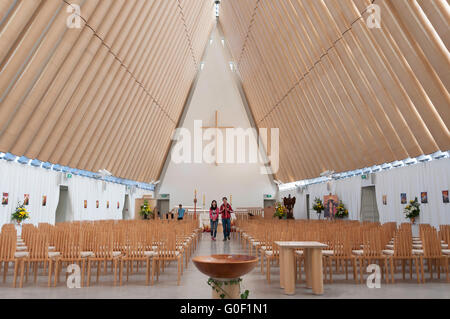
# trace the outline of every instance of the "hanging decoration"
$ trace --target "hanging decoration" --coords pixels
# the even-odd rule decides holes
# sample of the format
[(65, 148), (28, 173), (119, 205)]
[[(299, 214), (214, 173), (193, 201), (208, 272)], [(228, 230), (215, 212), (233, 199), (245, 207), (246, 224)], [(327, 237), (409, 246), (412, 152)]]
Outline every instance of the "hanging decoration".
[(2, 200), (2, 205), (8, 205), (8, 198), (9, 194), (7, 193), (3, 193)]
[(23, 204), (24, 206), (28, 206), (29, 205), (30, 195), (28, 194), (24, 194), (24, 200)]

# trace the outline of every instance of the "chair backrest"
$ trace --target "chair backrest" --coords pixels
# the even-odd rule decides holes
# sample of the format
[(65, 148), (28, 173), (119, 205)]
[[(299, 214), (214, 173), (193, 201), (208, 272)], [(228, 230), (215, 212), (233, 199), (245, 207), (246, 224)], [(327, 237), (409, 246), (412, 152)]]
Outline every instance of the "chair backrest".
[(430, 227), (432, 228), (427, 229), (422, 232), (422, 242), (424, 253), (424, 257), (427, 258), (440, 257), (443, 255), (442, 253), (440, 240), (437, 233), (436, 229), (434, 227)]
[(2, 232), (0, 235), (0, 261), (8, 261), (13, 260), (15, 255), (16, 249), (16, 234), (15, 229), (13, 230), (5, 230), (7, 231), (2, 230)]
[(440, 237), (440, 241), (441, 240), (445, 242), (443, 243), (450, 244), (450, 225), (440, 225), (440, 229), (439, 233)]
[(341, 257), (348, 257), (352, 256), (352, 248), (351, 237), (349, 233), (344, 232), (340, 232), (335, 234), (334, 239), (329, 245), (329, 248), (333, 250), (334, 252), (334, 256)]
[(129, 240), (127, 248), (126, 253), (125, 253), (127, 257), (136, 258), (141, 258), (145, 256), (146, 247), (146, 243), (142, 236), (138, 235), (140, 234), (136, 232), (131, 232), (129, 235)]
[(174, 231), (167, 230), (167, 232), (161, 236), (159, 240), (158, 251), (160, 257), (165, 258), (172, 259), (176, 257), (177, 255), (176, 234)]
[(113, 239), (114, 237), (112, 232), (103, 230), (95, 233), (95, 241), (94, 252), (96, 257), (98, 258), (102, 258), (109, 259), (113, 257), (114, 246)]
[(383, 247), (381, 242), (381, 236), (382, 229), (376, 228), (364, 232), (363, 237), (363, 255), (367, 257), (381, 256)]
[(46, 260), (48, 259), (48, 249), (49, 245), (48, 240), (48, 235), (43, 232), (35, 231), (31, 236), (30, 240), (29, 249), (29, 256), (31, 259)]
[(404, 229), (406, 230), (399, 230), (396, 234), (394, 238), (394, 256), (399, 257), (412, 257), (412, 235), (411, 231), (406, 228)]

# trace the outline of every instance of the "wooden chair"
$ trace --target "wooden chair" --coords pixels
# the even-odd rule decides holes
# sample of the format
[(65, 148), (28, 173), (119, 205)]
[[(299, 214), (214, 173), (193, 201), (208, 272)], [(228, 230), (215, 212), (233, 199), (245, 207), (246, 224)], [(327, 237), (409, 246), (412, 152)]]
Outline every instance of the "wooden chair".
[[(381, 275), (385, 274), (386, 283), (389, 283), (388, 272), (388, 257), (382, 253), (383, 248), (382, 244), (381, 235), (381, 229), (377, 228), (373, 228), (364, 232), (363, 237), (363, 250), (353, 250), (352, 252), (358, 256), (358, 258), (360, 269), (360, 282), (363, 283), (363, 267), (365, 263), (369, 264), (373, 261), (379, 263), (379, 265), (382, 269)], [(385, 272), (383, 274), (383, 267)], [(383, 263), (380, 262), (383, 261)]]
[(157, 280), (159, 280), (160, 267), (162, 266), (162, 270), (164, 270), (165, 264), (167, 262), (173, 261), (177, 261), (177, 265), (178, 269), (177, 274), (177, 285), (180, 285), (181, 275), (183, 264), (182, 253), (177, 250), (176, 240), (176, 236), (175, 232), (167, 231), (163, 237), (159, 239), (160, 243), (158, 247), (156, 256), (153, 257), (152, 264), (152, 286), (153, 284), (154, 276), (156, 271)]
[(271, 265), (275, 260), (279, 261), (279, 248), (275, 243), (275, 241), (281, 240), (281, 236), (279, 233), (273, 232), (269, 238), (268, 242), (266, 244), (267, 246), (265, 251), (264, 249), (264, 254), (265, 255), (261, 254), (261, 261), (263, 264), (263, 256), (265, 257), (266, 261), (266, 280), (270, 285)]
[(329, 277), (331, 284), (333, 281), (333, 272), (332, 261), (335, 261), (336, 265), (344, 263), (345, 273), (346, 280), (348, 280), (348, 263), (350, 262), (352, 266), (353, 274), (353, 278), (357, 284), (358, 280), (357, 279), (357, 260), (356, 256), (352, 254), (352, 244), (350, 240), (351, 236), (347, 233), (342, 232), (335, 234), (333, 243), (331, 245), (332, 250), (332, 254), (324, 255), (325, 259), (325, 279), (326, 277), (326, 266), (328, 263), (329, 269)]
[(145, 242), (141, 239), (137, 233), (130, 233), (129, 236), (128, 248), (125, 253), (120, 260), (120, 285), (122, 285), (123, 269), (125, 262), (127, 270), (126, 277), (128, 282), (129, 279), (130, 267), (133, 272), (133, 262), (141, 262), (141, 261), (146, 263), (146, 284), (149, 285), (150, 281), (149, 279), (150, 275), (150, 262), (152, 257), (156, 256), (156, 252), (152, 250), (147, 250), (147, 246)]
[(38, 230), (37, 230), (31, 235), (30, 240), (27, 244), (29, 248), (29, 257), (24, 261), (28, 264), (26, 274), (26, 281), (28, 278), (28, 272), (31, 265), (33, 266), (34, 279), (34, 283), (38, 282), (37, 281), (38, 267), (41, 262), (44, 266), (43, 271), (45, 275), (46, 269), (47, 264), (48, 266), (48, 287), (51, 287), (51, 281), (53, 270), (53, 266), (57, 264), (57, 260), (61, 254), (58, 252), (49, 252), (49, 248), (48, 235)]
[(113, 263), (114, 271), (114, 287), (117, 282), (117, 268), (119, 260), (121, 253), (114, 251), (113, 237), (113, 233), (109, 231), (101, 231), (96, 233), (95, 240), (95, 247), (93, 256), (87, 257), (87, 286), (90, 287), (91, 269), (92, 262), (97, 262), (97, 271), (96, 282), (99, 283), (99, 278), (101, 271), (101, 266), (103, 261), (105, 267), (104, 272), (107, 272), (106, 264), (109, 260)]
[(19, 287), (22, 288), (23, 287), (24, 267), (24, 262), (30, 253), (26, 252), (16, 252), (16, 245), (17, 237), (15, 229), (14, 230), (4, 231), (0, 234), (0, 262), (2, 262), (4, 266), (3, 281), (5, 284), (9, 266), (9, 262), (14, 264), (13, 285), (14, 289), (16, 287), (18, 271), (20, 265), (20, 280)]
[[(81, 284), (83, 287), (84, 282), (86, 258), (81, 255), (80, 234), (78, 231), (71, 231), (68, 229), (58, 229), (57, 236), (56, 248), (60, 255), (55, 264), (55, 279), (54, 284), (55, 288), (60, 281), (60, 276), (61, 270), (64, 264), (73, 264), (77, 263), (81, 269)], [(68, 273), (66, 271), (66, 281), (68, 277)]]
[(409, 267), (410, 279), (414, 278), (413, 277), (413, 260), (415, 263), (417, 279), (418, 283), (420, 283), (419, 272), (420, 265), (418, 256), (413, 254), (412, 239), (412, 235), (410, 231), (400, 231), (395, 235), (394, 242), (394, 250), (383, 250), (383, 253), (388, 256), (390, 260), (391, 268), (391, 280), (393, 284), (395, 282), (394, 278), (394, 274), (396, 271), (397, 261), (401, 261), (402, 265), (402, 270), (403, 280), (405, 280), (405, 262), (408, 261), (409, 263)]
[(424, 230), (421, 235), (423, 242), (423, 254), (420, 254), (421, 273), (423, 282), (425, 283), (424, 268), (424, 259), (427, 260), (430, 274), (430, 279), (434, 278), (433, 277), (433, 266), (434, 264), (437, 271), (438, 280), (440, 278), (440, 272), (442, 266), (446, 274), (446, 279), (449, 283), (449, 260), (448, 256), (444, 255), (442, 251), (441, 244), (436, 229), (432, 228)]

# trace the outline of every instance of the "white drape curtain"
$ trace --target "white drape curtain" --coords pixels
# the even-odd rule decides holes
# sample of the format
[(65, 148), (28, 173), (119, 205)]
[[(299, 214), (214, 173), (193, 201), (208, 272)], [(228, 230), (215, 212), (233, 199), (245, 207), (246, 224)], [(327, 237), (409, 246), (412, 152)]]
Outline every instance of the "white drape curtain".
[[(29, 205), (25, 207), (30, 213), (30, 219), (25, 222), (35, 224), (42, 222), (54, 223), (55, 219), (55, 213), (59, 198), (59, 188), (57, 184), (57, 172), (49, 171), (44, 169), (2, 160), (0, 163), (0, 197), (4, 193), (8, 193), (8, 205), (0, 205), (0, 225), (11, 222), (11, 215), (17, 207), (18, 202), (23, 203), (25, 194), (29, 194)], [(47, 196), (46, 206), (43, 206), (43, 196)]]
[[(37, 225), (40, 221), (55, 224), (55, 214), (58, 206), (60, 191), (61, 173), (47, 169), (0, 160), (0, 198), (4, 193), (8, 193), (8, 205), (0, 205), (0, 226), (11, 221), (11, 215), (15, 209), (18, 202), (23, 203), (25, 194), (29, 194), (29, 204), (26, 209), (30, 212), (30, 219), (25, 222)], [(71, 178), (63, 181), (63, 185), (68, 187), (69, 200), (72, 211), (71, 220), (91, 220), (122, 219), (125, 196), (128, 192), (126, 186), (75, 175)], [(130, 216), (134, 216), (135, 199), (140, 198), (144, 195), (155, 195), (152, 191), (136, 188), (129, 196), (129, 204)], [(46, 206), (42, 205), (43, 196), (47, 196)], [(83, 208), (85, 199), (87, 203), (87, 209)], [(98, 200), (99, 208), (95, 205)], [(109, 208), (106, 206), (109, 200)]]
[[(118, 184), (110, 183), (79, 176), (75, 176), (67, 182), (69, 189), (69, 196), (73, 214), (73, 220), (93, 220), (116, 219), (122, 219), (122, 212), (126, 190), (126, 186)], [(87, 200), (87, 208), (84, 208), (84, 201)], [(107, 206), (109, 200), (109, 209)], [(99, 205), (97, 206), (97, 200)], [(119, 202), (119, 208), (117, 205)]]
[[(408, 203), (416, 197), (421, 201), (421, 192), (427, 192), (428, 198), (428, 204), (421, 204), (421, 213), (418, 222), (430, 224), (436, 227), (443, 224), (450, 224), (450, 204), (443, 203), (442, 194), (442, 190), (449, 190), (450, 186), (450, 159), (441, 159), (406, 167), (399, 168), (377, 173), (376, 180), (376, 188), (377, 204), (380, 216), (380, 222), (396, 221), (398, 223), (407, 222), (404, 212), (405, 204), (401, 204), (401, 193), (406, 193)], [(382, 200), (383, 195), (387, 195), (387, 205), (383, 205)]]
[(360, 220), (361, 200), (361, 186), (362, 180), (360, 176), (355, 176), (357, 177), (353, 177), (339, 181), (334, 181), (334, 192), (338, 197), (344, 203), (347, 208), (349, 212), (349, 219), (354, 220)]
[[(323, 200), (323, 196), (331, 193), (337, 195), (340, 200), (345, 204), (349, 211), (349, 219), (358, 220), (361, 204), (361, 177), (353, 177), (339, 181), (332, 181), (328, 183), (324, 183), (309, 185), (301, 194), (299, 190), (294, 189), (280, 192), (280, 200), (282, 203), (283, 198), (288, 196), (289, 194), (296, 197), (296, 204), (294, 208), (294, 217), (297, 219), (307, 219), (306, 194), (310, 194), (310, 200), (309, 204), (310, 212), (310, 219), (318, 219), (319, 217), (312, 208), (316, 197)], [(323, 214), (322, 212), (321, 218), (323, 218)]]
[[(428, 204), (421, 204), (421, 211), (418, 222), (430, 224), (436, 227), (443, 224), (450, 224), (450, 204), (443, 203), (442, 191), (450, 189), (450, 159), (441, 159), (400, 168), (396, 168), (376, 173), (375, 180), (376, 199), (381, 223), (392, 222), (402, 223), (408, 221), (403, 212), (405, 205), (401, 203), (401, 193), (406, 193), (408, 202), (416, 197), (420, 200), (421, 192), (428, 192)], [(294, 208), (294, 215), (296, 219), (306, 219), (306, 194), (310, 194), (310, 219), (319, 219), (312, 209), (313, 202), (316, 196), (322, 199), (324, 195), (331, 193), (336, 194), (349, 210), (349, 219), (360, 220), (361, 200), (361, 187), (370, 185), (366, 181), (363, 186), (363, 181), (359, 175), (347, 179), (332, 181), (329, 187), (326, 183), (311, 185), (301, 193), (297, 189), (279, 192), (279, 200), (289, 195), (296, 196), (296, 204)], [(383, 205), (382, 199), (383, 195), (387, 195), (387, 205)]]

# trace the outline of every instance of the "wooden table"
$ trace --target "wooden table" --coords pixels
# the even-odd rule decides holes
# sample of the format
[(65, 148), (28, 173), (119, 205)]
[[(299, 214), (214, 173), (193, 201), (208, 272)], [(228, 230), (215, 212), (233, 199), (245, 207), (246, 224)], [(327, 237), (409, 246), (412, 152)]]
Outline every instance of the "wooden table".
[(329, 247), (325, 244), (317, 242), (292, 242), (294, 241), (284, 242), (278, 241), (274, 243), (280, 247), (280, 285), (284, 290), (285, 294), (290, 295), (295, 294), (296, 276), (295, 249), (303, 249), (305, 262), (304, 264), (306, 279), (306, 284), (307, 288), (312, 288), (313, 293), (319, 295), (323, 294), (323, 277), (322, 254), (322, 249)]

